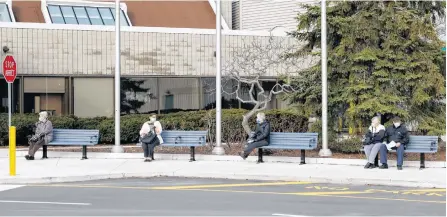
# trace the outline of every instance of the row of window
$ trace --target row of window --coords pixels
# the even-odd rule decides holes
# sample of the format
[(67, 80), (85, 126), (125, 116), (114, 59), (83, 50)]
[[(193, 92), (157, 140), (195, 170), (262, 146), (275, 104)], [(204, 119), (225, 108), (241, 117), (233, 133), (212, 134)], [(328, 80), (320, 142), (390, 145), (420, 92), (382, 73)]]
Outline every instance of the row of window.
[[(115, 25), (115, 8), (101, 7), (95, 7), (73, 6), (67, 6), (49, 5), (48, 9), (52, 22), (56, 24), (70, 24), (93, 25)], [(120, 20), (120, 24), (125, 26), (129, 26), (127, 20), (123, 11), (121, 9)]]
[[(84, 6), (76, 6), (54, 5), (48, 5), (47, 7), (50, 18), (52, 23), (57, 24), (68, 24), (91, 25), (115, 25), (115, 7), (108, 7), (100, 6), (102, 7)], [(12, 16), (9, 9), (9, 5), (5, 3), (0, 3), (0, 22), (12, 22)], [(120, 26), (129, 26), (130, 24), (126, 16), (125, 12), (121, 8), (120, 19)]]

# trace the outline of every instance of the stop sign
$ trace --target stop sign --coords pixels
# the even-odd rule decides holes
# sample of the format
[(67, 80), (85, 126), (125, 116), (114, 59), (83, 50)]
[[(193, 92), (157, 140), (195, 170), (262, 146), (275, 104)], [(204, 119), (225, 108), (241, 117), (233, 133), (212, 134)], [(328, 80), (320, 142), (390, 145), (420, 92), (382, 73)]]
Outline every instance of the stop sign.
[(5, 79), (8, 83), (13, 83), (16, 78), (17, 74), (16, 66), (16, 62), (13, 57), (14, 56), (8, 55), (7, 55), (4, 60), (3, 63), (3, 75)]

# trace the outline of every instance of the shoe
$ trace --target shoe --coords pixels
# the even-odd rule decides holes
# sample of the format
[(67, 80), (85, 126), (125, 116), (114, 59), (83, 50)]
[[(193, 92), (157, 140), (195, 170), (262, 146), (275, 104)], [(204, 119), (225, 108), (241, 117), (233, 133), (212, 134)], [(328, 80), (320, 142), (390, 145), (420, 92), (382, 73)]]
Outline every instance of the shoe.
[(364, 167), (366, 169), (371, 169), (375, 168), (374, 164), (372, 164), (368, 162)]
[(145, 159), (144, 162), (151, 162), (151, 159)]
[(34, 160), (34, 156), (30, 156), (29, 155), (28, 160)]
[(246, 161), (247, 156), (242, 152), (241, 151), (240, 155), (244, 161), (245, 159)]
[(25, 155), (25, 158), (26, 160), (30, 160), (29, 156), (30, 157), (29, 155)]
[(388, 169), (388, 165), (387, 164), (383, 164), (378, 168), (381, 169)]
[(398, 170), (402, 170), (403, 169), (401, 165), (400, 167), (398, 164), (397, 168)]

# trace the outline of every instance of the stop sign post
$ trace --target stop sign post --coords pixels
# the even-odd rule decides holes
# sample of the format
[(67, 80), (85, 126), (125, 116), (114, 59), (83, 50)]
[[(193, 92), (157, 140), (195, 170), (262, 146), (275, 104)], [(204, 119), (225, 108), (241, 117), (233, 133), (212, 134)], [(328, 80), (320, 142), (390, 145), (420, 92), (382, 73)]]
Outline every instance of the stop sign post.
[(13, 56), (9, 55), (7, 55), (3, 61), (2, 67), (3, 69), (3, 75), (5, 79), (8, 84), (8, 106), (9, 122), (9, 127), (11, 127), (11, 115), (12, 111), (11, 107), (12, 107), (11, 85), (15, 80), (17, 76), (17, 67), (16, 62)]

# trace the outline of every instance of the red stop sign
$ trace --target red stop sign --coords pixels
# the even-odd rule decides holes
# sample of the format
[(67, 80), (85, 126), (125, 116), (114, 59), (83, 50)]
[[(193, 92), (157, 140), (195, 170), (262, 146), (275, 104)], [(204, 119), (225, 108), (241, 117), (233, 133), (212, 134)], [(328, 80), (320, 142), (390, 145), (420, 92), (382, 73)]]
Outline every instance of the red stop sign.
[(17, 71), (16, 62), (13, 57), (14, 56), (8, 55), (7, 55), (4, 60), (3, 63), (3, 75), (5, 79), (8, 83), (13, 83), (16, 78), (17, 74)]

